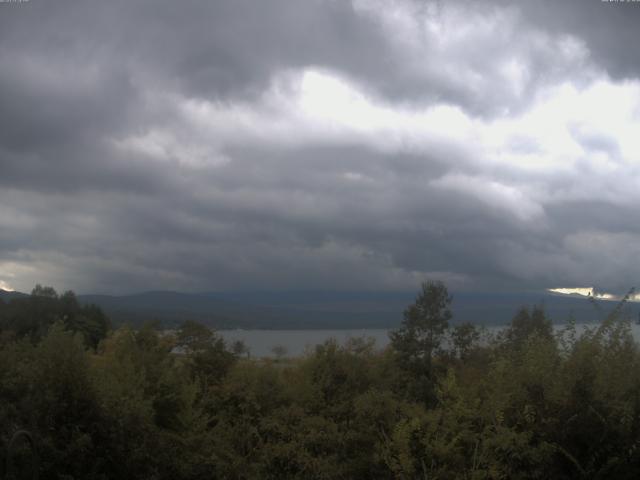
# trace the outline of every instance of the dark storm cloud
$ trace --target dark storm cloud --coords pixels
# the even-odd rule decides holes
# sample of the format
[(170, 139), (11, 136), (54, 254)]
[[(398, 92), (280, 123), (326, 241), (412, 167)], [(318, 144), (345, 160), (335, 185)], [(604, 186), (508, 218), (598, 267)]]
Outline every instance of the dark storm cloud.
[[(632, 161), (633, 132), (626, 132), (626, 103), (638, 101), (636, 85), (615, 84), (617, 102), (601, 101), (608, 91), (590, 87), (618, 76), (635, 76), (636, 53), (614, 52), (614, 39), (629, 40), (634, 10), (625, 15), (599, 2), (560, 5), (524, 3), (324, 1), (48, 2), (0, 3), (0, 281), (27, 290), (37, 281), (84, 291), (124, 291), (151, 289), (381, 289), (412, 288), (424, 276), (439, 276), (458, 288), (533, 288), (579, 283), (624, 288), (634, 280), (638, 217), (635, 191), (640, 174)], [(588, 112), (610, 106), (623, 136), (602, 127)], [(571, 96), (575, 116), (553, 108)]]
[(68, 67), (76, 60), (80, 64), (106, 61), (108, 68), (126, 68), (129, 74), (151, 83), (159, 83), (178, 88), (190, 95), (227, 98), (231, 95), (242, 95), (260, 92), (274, 71), (309, 64), (327, 64), (362, 75), (374, 74), (385, 68), (384, 59), (390, 56), (385, 38), (374, 23), (359, 15), (349, 2), (324, 1), (294, 2), (283, 0), (256, 2), (250, 0), (173, 2), (129, 1), (117, 0), (113, 2), (38, 2), (3, 12), (1, 40), (7, 49), (26, 49), (39, 56), (53, 55), (62, 59), (71, 57)]
[(606, 69), (611, 76), (622, 78), (636, 78), (640, 72), (640, 52), (636, 47), (638, 40), (638, 24), (640, 20), (640, 10), (636, 1), (595, 1), (572, 0), (560, 2), (549, 0), (542, 0), (534, 2), (522, 2), (518, 4), (523, 10), (528, 21), (542, 29), (553, 32), (575, 35), (585, 41), (595, 61)]

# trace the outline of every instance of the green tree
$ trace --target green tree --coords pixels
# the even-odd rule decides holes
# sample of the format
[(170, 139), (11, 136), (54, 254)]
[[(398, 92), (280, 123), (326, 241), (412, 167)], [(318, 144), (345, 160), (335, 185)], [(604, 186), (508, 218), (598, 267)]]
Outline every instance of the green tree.
[(29, 338), (32, 342), (37, 343), (43, 338), (54, 323), (61, 322), (68, 331), (81, 333), (84, 340), (85, 345), (94, 349), (98, 346), (99, 342), (105, 338), (110, 328), (109, 320), (99, 307), (92, 305), (82, 305), (72, 291), (68, 291), (59, 296), (52, 287), (44, 287), (38, 284), (32, 291), (31, 295), (14, 298), (0, 311), (0, 328), (3, 332), (3, 337)]
[(440, 346), (443, 335), (448, 328), (452, 315), (450, 307), (452, 298), (443, 282), (436, 281), (422, 282), (421, 290), (416, 299), (414, 304), (410, 305), (404, 312), (404, 319), (400, 328), (390, 333), (391, 343), (403, 365), (425, 371), (428, 375), (431, 371), (433, 355)]
[(184, 321), (177, 333), (176, 346), (183, 351), (186, 357), (186, 363), (193, 377), (199, 380), (205, 390), (209, 385), (219, 382), (227, 373), (237, 359), (235, 354), (227, 350), (224, 340), (209, 327), (194, 321)]
[(68, 330), (81, 333), (84, 339), (86, 345), (94, 349), (98, 346), (99, 342), (105, 338), (110, 328), (110, 324), (109, 320), (99, 307), (93, 304), (85, 305), (81, 305), (73, 291), (67, 291), (59, 297), (57, 301), (59, 305), (59, 319), (62, 320)]
[(547, 340), (553, 339), (553, 329), (551, 320), (547, 318), (542, 306), (534, 306), (530, 313), (528, 307), (521, 307), (513, 318), (509, 327), (505, 332), (506, 341), (512, 346), (518, 348), (532, 335), (536, 335)]
[(50, 298), (57, 299), (58, 297), (56, 290), (49, 286), (43, 286), (38, 284), (32, 289), (31, 296), (36, 297)]
[(448, 328), (452, 315), (450, 307), (452, 298), (444, 284), (438, 281), (422, 282), (421, 289), (414, 303), (404, 311), (404, 318), (400, 328), (390, 333), (391, 344), (400, 372), (393, 390), (402, 391), (411, 398), (430, 404), (435, 401), (435, 376), (433, 359), (436, 352), (440, 350), (441, 343), (445, 332)]
[(287, 348), (283, 345), (274, 345), (271, 350), (272, 352), (275, 356), (278, 361), (282, 360), (287, 354)]
[(250, 350), (249, 348), (244, 341), (240, 340), (237, 340), (232, 343), (231, 347), (231, 351), (238, 357), (240, 357), (244, 355), (248, 358), (250, 358)]
[(456, 354), (461, 360), (465, 360), (474, 346), (480, 338), (480, 332), (474, 324), (467, 322), (456, 326), (455, 326), (450, 334), (451, 340), (451, 344)]

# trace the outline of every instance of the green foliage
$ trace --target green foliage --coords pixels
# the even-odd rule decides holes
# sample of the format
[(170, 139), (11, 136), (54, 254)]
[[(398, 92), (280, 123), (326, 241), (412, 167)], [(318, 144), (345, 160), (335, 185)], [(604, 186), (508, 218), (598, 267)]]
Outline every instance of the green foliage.
[(192, 378), (202, 384), (205, 390), (210, 384), (217, 383), (222, 379), (237, 360), (237, 354), (228, 350), (224, 340), (211, 329), (195, 321), (186, 321), (179, 328), (176, 337), (176, 347), (185, 353), (185, 364)]
[(3, 338), (28, 338), (35, 343), (43, 338), (54, 323), (61, 322), (67, 330), (80, 333), (85, 344), (92, 348), (96, 348), (101, 340), (105, 338), (110, 327), (109, 320), (99, 307), (92, 305), (81, 305), (73, 292), (69, 291), (59, 296), (53, 288), (37, 285), (29, 296), (22, 298), (14, 298), (0, 309), (0, 329)]
[(428, 281), (422, 283), (420, 292), (417, 297), (415, 302), (404, 311), (404, 319), (399, 329), (390, 333), (391, 344), (399, 366), (403, 372), (402, 379), (402, 389), (407, 391), (411, 397), (422, 400), (429, 403), (433, 401), (435, 376), (433, 360), (434, 355), (440, 351), (442, 339), (452, 317), (450, 306), (452, 299), (445, 285), (441, 282)]
[(440, 346), (443, 334), (448, 327), (448, 323), (452, 316), (450, 306), (452, 299), (443, 283), (430, 281), (422, 283), (421, 290), (414, 303), (405, 310), (404, 317), (401, 327), (390, 335), (393, 348), (397, 352), (402, 364), (410, 368), (416, 368), (429, 370), (434, 353)]
[(536, 335), (548, 339), (553, 336), (553, 329), (551, 320), (547, 318), (543, 308), (540, 306), (534, 306), (531, 312), (528, 307), (522, 307), (513, 318), (509, 327), (504, 333), (507, 343), (516, 348), (523, 345), (531, 335)]
[[(442, 284), (425, 285), (388, 350), (379, 351), (370, 339), (353, 339), (342, 345), (331, 339), (301, 358), (269, 359), (240, 358), (242, 348), (230, 352), (220, 337), (205, 326), (188, 321), (174, 334), (161, 333), (150, 323), (137, 330), (126, 327), (107, 333), (94, 348), (79, 314), (65, 318), (60, 312), (74, 312), (74, 297), (39, 287), (26, 303), (0, 305), (3, 321), (22, 315), (20, 322), (2, 324), (28, 327), (25, 331), (9, 330), (0, 343), (0, 449), (3, 453), (12, 433), (25, 427), (34, 434), (41, 457), (41, 478), (104, 480), (113, 478), (150, 479), (478, 479), (632, 479), (640, 469), (640, 350), (618, 308), (595, 327), (584, 329), (571, 322), (555, 336), (542, 309), (520, 310), (503, 334), (486, 343), (473, 325), (458, 325), (450, 331), (450, 352), (441, 349), (449, 317), (450, 297)], [(429, 381), (429, 401), (417, 394), (424, 381)], [(27, 311), (39, 316), (31, 323)]]
[(456, 355), (462, 360), (466, 360), (469, 356), (472, 350), (477, 344), (481, 336), (480, 331), (476, 325), (467, 322), (456, 326), (451, 330), (450, 337), (451, 345)]

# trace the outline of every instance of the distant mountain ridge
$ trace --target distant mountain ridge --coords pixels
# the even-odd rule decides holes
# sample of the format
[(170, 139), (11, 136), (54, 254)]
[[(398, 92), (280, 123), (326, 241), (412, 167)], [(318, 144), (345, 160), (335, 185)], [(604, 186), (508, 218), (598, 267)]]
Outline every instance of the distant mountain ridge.
[[(415, 300), (415, 292), (330, 292), (324, 291), (183, 293), (171, 291), (151, 291), (121, 296), (92, 294), (78, 296), (79, 302), (97, 304), (117, 324), (126, 323), (139, 324), (149, 321), (157, 321), (167, 327), (175, 326), (187, 319), (199, 321), (219, 329), (314, 329), (395, 328), (401, 323), (403, 310)], [(470, 322), (487, 325), (506, 325), (521, 306), (542, 305), (555, 323), (562, 323), (572, 315), (578, 322), (593, 322), (599, 320), (597, 311), (585, 297), (555, 294), (547, 292), (503, 293), (487, 293), (453, 292), (453, 323)], [(0, 300), (8, 301), (26, 294), (0, 290)], [(625, 307), (627, 314), (634, 318), (638, 316), (640, 305), (631, 303)], [(603, 310), (608, 313), (617, 303), (613, 301), (598, 300)]]
[(21, 292), (2, 290), (4, 289), (0, 289), (0, 300), (2, 300), (6, 302), (10, 301), (11, 299), (23, 297), (29, 295)]

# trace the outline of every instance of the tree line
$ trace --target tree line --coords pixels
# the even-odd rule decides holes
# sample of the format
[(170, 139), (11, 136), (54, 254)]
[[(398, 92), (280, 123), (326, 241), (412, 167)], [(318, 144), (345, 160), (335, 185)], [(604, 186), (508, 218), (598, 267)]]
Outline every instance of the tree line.
[[(30, 296), (0, 303), (0, 455), (7, 456), (8, 441), (16, 430), (29, 430), (38, 448), (40, 479), (438, 479), (636, 478), (640, 470), (640, 353), (620, 308), (591, 328), (580, 329), (571, 321), (557, 332), (541, 307), (523, 307), (501, 333), (490, 337), (471, 324), (450, 326), (452, 298), (442, 282), (425, 282), (384, 351), (376, 348), (371, 339), (359, 338), (340, 344), (331, 339), (300, 358), (261, 359), (247, 358), (241, 345), (227, 345), (219, 335), (199, 323), (187, 322), (170, 335), (149, 324), (137, 329), (125, 326), (114, 329), (99, 308), (80, 305), (71, 292), (59, 295), (51, 288), (37, 286)], [(25, 450), (22, 463), (16, 461), (27, 476), (30, 466)]]

